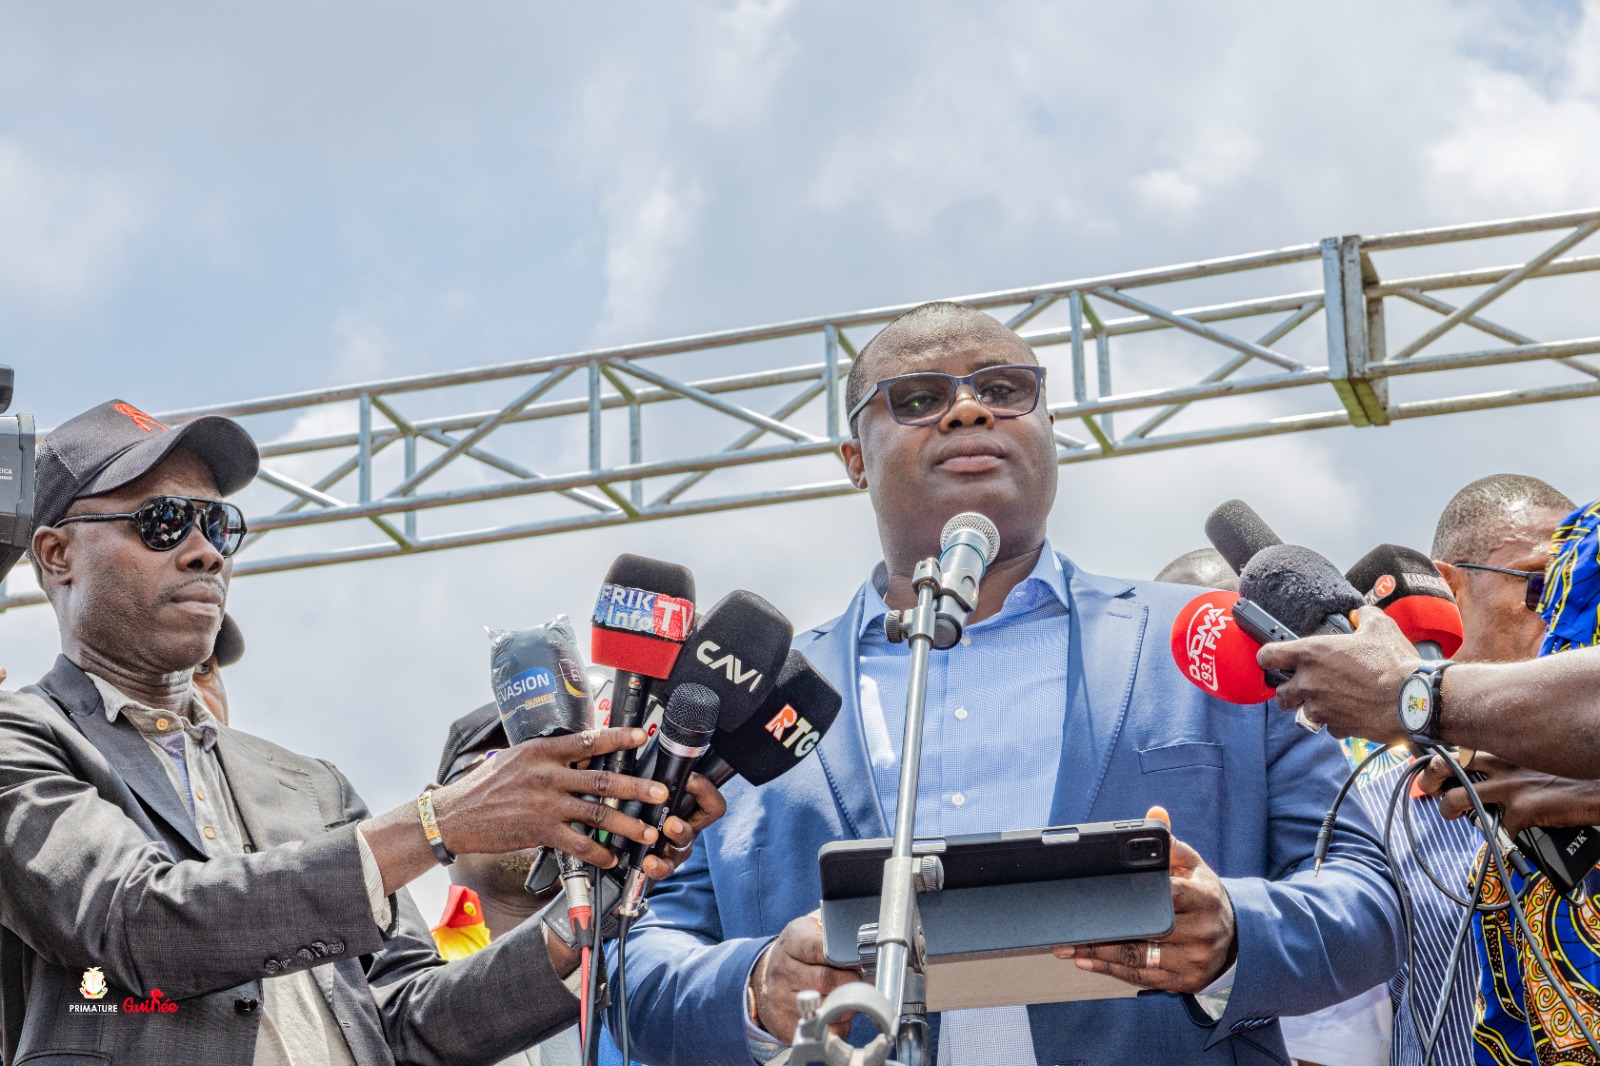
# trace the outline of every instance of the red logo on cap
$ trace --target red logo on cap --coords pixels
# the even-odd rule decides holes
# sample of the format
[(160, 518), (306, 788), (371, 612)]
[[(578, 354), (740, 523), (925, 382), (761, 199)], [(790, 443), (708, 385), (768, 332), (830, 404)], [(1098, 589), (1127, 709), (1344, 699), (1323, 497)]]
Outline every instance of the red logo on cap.
[(156, 429), (167, 432), (167, 428), (153, 417), (146, 413), (126, 403), (120, 402), (114, 405), (114, 410), (126, 416), (145, 432), (149, 433)]
[(1395, 591), (1396, 581), (1393, 576), (1385, 574), (1378, 579), (1374, 586), (1373, 592), (1378, 599), (1385, 598)]

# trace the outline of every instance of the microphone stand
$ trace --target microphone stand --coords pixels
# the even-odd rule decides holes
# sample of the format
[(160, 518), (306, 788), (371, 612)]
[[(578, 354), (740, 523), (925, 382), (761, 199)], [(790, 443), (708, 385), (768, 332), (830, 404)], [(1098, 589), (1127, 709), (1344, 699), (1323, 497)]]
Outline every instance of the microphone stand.
[[(800, 1023), (791, 1059), (792, 1066), (819, 1066), (846, 1061), (851, 1066), (928, 1066), (928, 1028), (926, 1018), (924, 944), (916, 893), (936, 890), (944, 880), (937, 856), (912, 856), (930, 653), (935, 643), (937, 607), (942, 581), (938, 559), (929, 557), (918, 564), (912, 578), (918, 601), (912, 610), (890, 613), (884, 623), (890, 642), (911, 642), (911, 660), (891, 856), (884, 864), (878, 923), (864, 926), (857, 934), (863, 973), (876, 983), (854, 982), (838, 987), (823, 1001), (814, 990), (799, 994)], [(879, 1036), (864, 1049), (851, 1049), (830, 1032), (827, 1025), (852, 1012), (867, 1016), (879, 1030)]]

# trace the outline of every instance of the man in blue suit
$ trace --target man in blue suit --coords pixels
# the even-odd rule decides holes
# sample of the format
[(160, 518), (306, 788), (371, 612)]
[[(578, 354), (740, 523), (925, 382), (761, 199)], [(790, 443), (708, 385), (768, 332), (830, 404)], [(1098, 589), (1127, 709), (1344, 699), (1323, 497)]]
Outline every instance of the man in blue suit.
[[(1169, 628), (1192, 589), (1089, 575), (1049, 547), (1045, 529), (1058, 482), (1051, 419), (1043, 399), (1043, 371), (1023, 339), (982, 312), (942, 302), (920, 306), (887, 326), (861, 354), (846, 389), (853, 437), (842, 448), (851, 479), (871, 494), (885, 559), (841, 616), (803, 635), (796, 644), (845, 696), (844, 710), (811, 759), (762, 788), (729, 784), (729, 811), (676, 879), (662, 885), (629, 945), (630, 1019), (636, 1058), (663, 1066), (744, 1066), (783, 1062), (796, 1024), (798, 990), (827, 991), (859, 975), (826, 965), (816, 907), (821, 894), (816, 851), (828, 841), (887, 836), (894, 810), (910, 651), (883, 638), (882, 616), (915, 601), (910, 579), (917, 560), (936, 554), (942, 524), (959, 511), (978, 510), (996, 523), (1002, 540), (962, 644), (931, 656), (917, 835), (951, 835), (1141, 817), (1156, 804), (1172, 813), (1174, 930), (1158, 941), (1057, 949), (1069, 962), (1170, 995), (953, 1012), (931, 1018), (938, 1066), (1288, 1062), (1275, 1016), (1316, 1010), (1382, 983), (1397, 967), (1399, 909), (1370, 824), (1348, 816), (1317, 879), (1310, 869), (1315, 836), (1347, 766), (1335, 740), (1306, 732), (1267, 705), (1239, 707), (1208, 697), (1175, 670), (1168, 649)], [(859, 1044), (873, 1034), (859, 1019), (850, 1035)]]

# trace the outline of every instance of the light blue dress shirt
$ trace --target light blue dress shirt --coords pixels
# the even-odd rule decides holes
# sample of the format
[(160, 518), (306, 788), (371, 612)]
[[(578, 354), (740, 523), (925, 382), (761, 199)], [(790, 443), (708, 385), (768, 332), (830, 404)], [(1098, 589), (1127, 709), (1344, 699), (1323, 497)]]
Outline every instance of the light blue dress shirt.
[[(1070, 623), (1066, 580), (1055, 552), (1046, 544), (1033, 571), (1009, 593), (999, 613), (968, 627), (959, 647), (931, 652), (916, 821), (918, 836), (951, 836), (1047, 826), (1059, 767), (1067, 695)], [(888, 609), (881, 596), (869, 597), (859, 637), (860, 707), (876, 790), (886, 825), (894, 822), (909, 677), (909, 644), (889, 644), (881, 626)], [(1026, 1006), (945, 1012), (941, 1019), (939, 1065), (948, 1066), (987, 1062), (1036, 1063)]]

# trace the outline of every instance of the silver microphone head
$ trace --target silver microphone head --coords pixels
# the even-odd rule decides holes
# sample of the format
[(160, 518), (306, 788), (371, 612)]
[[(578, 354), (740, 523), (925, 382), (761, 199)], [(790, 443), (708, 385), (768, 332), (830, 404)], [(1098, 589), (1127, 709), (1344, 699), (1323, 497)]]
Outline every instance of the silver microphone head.
[(1000, 541), (998, 529), (986, 516), (976, 512), (964, 512), (951, 518), (944, 526), (941, 536), (941, 551), (949, 546), (954, 537), (965, 530), (973, 531), (983, 538), (986, 545), (984, 555), (985, 564), (992, 562), (998, 552)]

